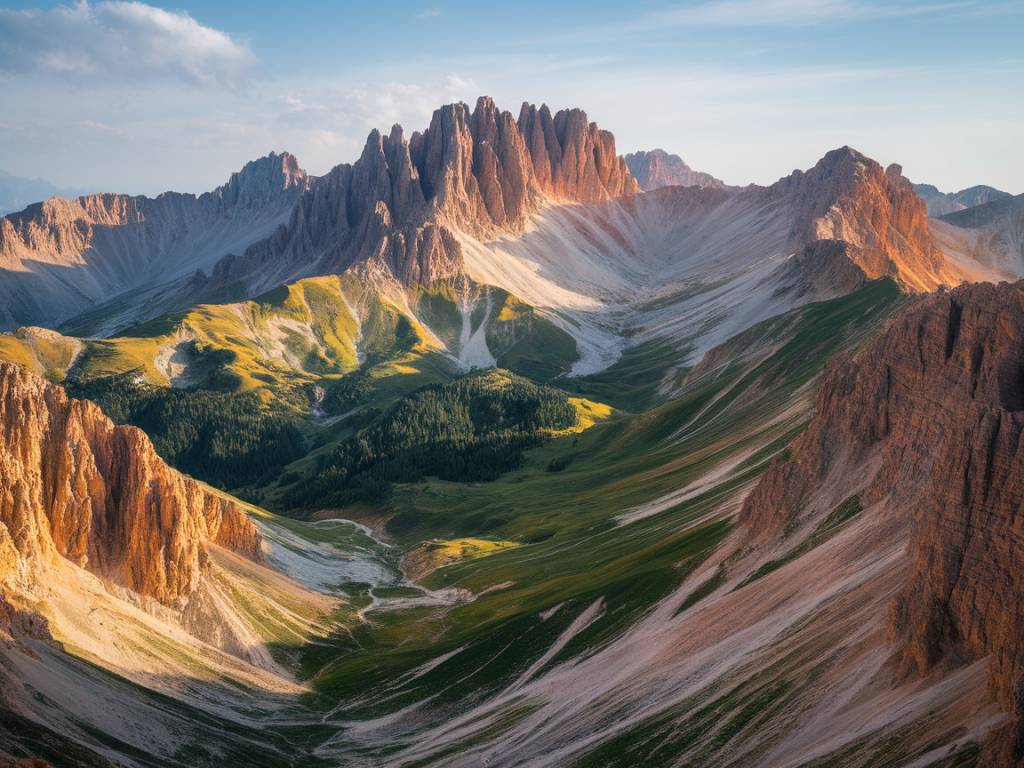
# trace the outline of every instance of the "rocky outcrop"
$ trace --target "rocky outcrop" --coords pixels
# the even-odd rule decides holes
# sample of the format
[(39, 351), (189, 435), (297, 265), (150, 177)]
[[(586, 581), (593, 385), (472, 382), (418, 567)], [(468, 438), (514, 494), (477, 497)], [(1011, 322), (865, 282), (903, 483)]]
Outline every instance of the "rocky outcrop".
[(883, 505), (891, 514), (908, 518), (910, 568), (890, 613), (897, 676), (921, 676), (939, 666), (989, 657), (990, 688), (999, 703), (1016, 718), (987, 743), (984, 765), (1024, 765), (1024, 633), (1024, 473), (1024, 284), (974, 284), (912, 302), (877, 340), (827, 373), (818, 395), (816, 415), (807, 431), (791, 446), (792, 459), (774, 464), (745, 502), (740, 516), (755, 541), (766, 541), (797, 525), (810, 509), (856, 490), (866, 506)]
[(797, 171), (767, 189), (770, 196), (791, 198), (795, 207), (792, 233), (793, 244), (798, 247), (818, 239), (842, 240), (848, 244), (850, 256), (870, 279), (888, 276), (895, 278), (913, 291), (930, 291), (941, 285), (959, 283), (959, 276), (953, 274), (931, 236), (925, 204), (917, 197), (898, 164), (884, 169), (876, 162), (847, 146), (828, 152), (810, 171)]
[(50, 198), (0, 220), (0, 328), (24, 324), (53, 325), (101, 301), (127, 291), (154, 287), (202, 268), (208, 270), (224, 254), (266, 237), (287, 219), (292, 207), (311, 182), (291, 154), (272, 154), (248, 164), (219, 189), (198, 196), (169, 192), (154, 198), (116, 194), (95, 194), (72, 199)]
[(725, 187), (724, 182), (707, 173), (695, 171), (677, 155), (669, 154), (660, 148), (648, 151), (640, 151), (625, 155), (624, 159), (631, 173), (643, 190), (648, 191), (669, 186)]
[(357, 162), (338, 166), (316, 183), (297, 205), (288, 224), (268, 239), (223, 259), (202, 289), (208, 298), (221, 299), (241, 285), (250, 293), (299, 277), (342, 272), (356, 264), (410, 284), (428, 284), (464, 273), (460, 232), (484, 239), (521, 230), (529, 217), (548, 201), (598, 203), (637, 192), (639, 188), (615, 150), (614, 136), (590, 122), (578, 108), (551, 113), (548, 107), (523, 104), (518, 117), (498, 109), (490, 97), (481, 97), (472, 111), (465, 103), (449, 104), (435, 111), (428, 128), (406, 138), (402, 127), (395, 125), (387, 135), (372, 131)]
[(182, 604), (196, 589), (208, 559), (206, 545), (215, 544), (256, 560), (260, 558), (261, 536), (237, 503), (174, 471), (158, 457), (145, 433), (131, 426), (115, 426), (93, 402), (69, 399), (62, 389), (33, 376), (14, 365), (0, 362), (0, 429), (5, 437), (0, 447), (0, 583), (27, 577), (36, 564), (63, 557), (107, 580), (168, 605)]
[[(823, 239), (812, 242), (791, 258), (780, 272), (779, 286), (775, 294), (786, 293), (798, 300), (803, 299), (817, 301), (848, 294), (863, 286), (866, 280), (865, 273), (851, 256), (848, 243), (836, 240)], [(805, 303), (799, 300), (794, 303)]]

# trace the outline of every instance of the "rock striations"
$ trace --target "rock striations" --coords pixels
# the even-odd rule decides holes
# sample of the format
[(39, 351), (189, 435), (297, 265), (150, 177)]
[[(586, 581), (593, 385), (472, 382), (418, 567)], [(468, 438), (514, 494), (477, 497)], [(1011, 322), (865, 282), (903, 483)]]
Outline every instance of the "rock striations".
[(834, 487), (847, 484), (842, 493), (858, 491), (866, 507), (880, 505), (898, 520), (907, 519), (909, 566), (891, 609), (890, 626), (895, 642), (894, 666), (898, 677), (922, 675), (938, 667), (989, 657), (990, 688), (997, 700), (1015, 719), (988, 740), (985, 765), (1024, 765), (1024, 629), (1024, 471), (1024, 282), (1013, 284), (967, 286), (916, 301), (893, 321), (886, 333), (827, 375), (819, 391), (816, 418), (792, 447), (792, 459), (773, 465), (744, 503), (740, 518), (760, 541), (781, 535)]
[(206, 546), (213, 543), (256, 560), (260, 559), (261, 536), (237, 503), (172, 470), (158, 457), (145, 433), (131, 426), (115, 426), (94, 403), (68, 398), (61, 388), (34, 377), (13, 364), (0, 362), (0, 428), (5, 436), (0, 448), (0, 585), (29, 577), (36, 566), (62, 557), (111, 582), (170, 606), (181, 606), (196, 589), (208, 558)]
[(465, 103), (449, 104), (435, 111), (428, 129), (406, 138), (402, 128), (395, 125), (387, 136), (373, 130), (358, 161), (336, 167), (303, 197), (286, 227), (242, 253), (229, 256), (218, 265), (206, 293), (218, 298), (242, 283), (252, 292), (296, 277), (339, 272), (362, 262), (407, 284), (425, 284), (462, 274), (463, 262), (459, 233), (485, 238), (521, 230), (528, 218), (548, 201), (600, 203), (640, 190), (616, 151), (613, 134), (599, 129), (580, 109), (562, 110), (553, 115), (546, 106), (523, 105), (517, 118), (507, 111), (500, 111), (489, 97), (481, 97), (472, 111)]
[(641, 151), (625, 155), (625, 163), (643, 191), (648, 191), (667, 186), (690, 186), (720, 188), (725, 186), (724, 182), (707, 173), (696, 171), (691, 168), (678, 155), (670, 154), (661, 149)]

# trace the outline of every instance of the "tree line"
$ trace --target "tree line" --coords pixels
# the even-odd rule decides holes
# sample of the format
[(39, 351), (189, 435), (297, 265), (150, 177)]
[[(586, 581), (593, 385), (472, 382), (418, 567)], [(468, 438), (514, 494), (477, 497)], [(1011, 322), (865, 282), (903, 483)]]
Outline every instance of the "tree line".
[(255, 393), (228, 393), (197, 389), (186, 390), (157, 387), (137, 382), (131, 373), (67, 384), (70, 396), (94, 400), (115, 423), (135, 425), (147, 433), (160, 456), (174, 467), (204, 481), (222, 488), (235, 488), (257, 482), (267, 482), (281, 471), (283, 466), (304, 455), (307, 446), (294, 418), (268, 412)]
[(334, 507), (362, 501), (380, 501), (389, 494), (392, 482), (413, 482), (432, 475), (445, 480), (465, 482), (492, 480), (522, 464), (524, 451), (541, 443), (544, 430), (568, 428), (576, 422), (576, 413), (565, 393), (500, 370), (468, 375), (449, 383), (428, 386), (404, 398), (374, 422), (318, 458), (316, 474), (292, 486), (284, 496), (285, 505), (292, 508)]

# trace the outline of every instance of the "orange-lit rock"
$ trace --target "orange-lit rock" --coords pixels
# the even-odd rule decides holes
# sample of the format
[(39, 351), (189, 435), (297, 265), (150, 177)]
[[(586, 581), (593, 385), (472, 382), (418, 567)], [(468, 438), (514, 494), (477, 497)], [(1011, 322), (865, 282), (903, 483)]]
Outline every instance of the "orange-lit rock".
[(1024, 755), (1024, 573), (1024, 284), (975, 284), (916, 300), (895, 318), (882, 336), (827, 374), (818, 395), (817, 414), (808, 429), (791, 447), (791, 459), (774, 464), (746, 500), (740, 517), (756, 541), (779, 536), (822, 488), (841, 481), (860, 485), (864, 505), (879, 504), (909, 521), (908, 551), (912, 565), (891, 610), (890, 625), (896, 648), (894, 663), (896, 677), (920, 676), (938, 667), (989, 657), (989, 684), (994, 697), (1016, 720), (989, 738), (984, 765), (1018, 766)]
[(172, 606), (193, 593), (207, 561), (206, 544), (214, 543), (254, 559), (260, 559), (260, 535), (239, 505), (167, 466), (155, 452), (147, 436), (135, 427), (114, 425), (93, 402), (69, 399), (62, 389), (29, 374), (12, 364), (0, 362), (0, 428), (5, 436), (0, 448), (0, 581), (17, 577), (39, 559), (65, 558), (105, 579)]

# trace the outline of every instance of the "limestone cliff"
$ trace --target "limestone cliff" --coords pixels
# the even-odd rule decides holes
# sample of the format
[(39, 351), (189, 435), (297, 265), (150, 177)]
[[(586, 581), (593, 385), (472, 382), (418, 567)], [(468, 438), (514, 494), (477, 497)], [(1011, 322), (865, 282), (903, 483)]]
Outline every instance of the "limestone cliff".
[(891, 611), (890, 623), (895, 645), (894, 669), (897, 677), (920, 676), (938, 667), (988, 657), (990, 689), (998, 702), (1016, 719), (990, 738), (982, 765), (1024, 765), (1024, 603), (1024, 443), (1024, 283), (971, 285), (915, 301), (893, 321), (885, 333), (852, 358), (836, 366), (826, 377), (819, 391), (816, 415), (807, 431), (791, 446), (792, 459), (774, 464), (745, 502), (740, 516), (755, 540), (768, 541), (799, 522), (824, 500), (858, 491), (865, 506), (882, 505), (891, 515), (907, 517), (909, 567)]
[(585, 113), (578, 109), (562, 110), (553, 115), (547, 107), (523, 104), (518, 117), (498, 109), (490, 97), (481, 97), (472, 111), (465, 103), (448, 104), (435, 111), (428, 128), (407, 138), (401, 126), (394, 126), (387, 135), (372, 131), (357, 162), (337, 166), (302, 197), (287, 226), (245, 251), (229, 255), (218, 264), (211, 281), (199, 287), (208, 298), (220, 298), (244, 284), (250, 293), (301, 276), (341, 272), (360, 263), (408, 284), (427, 284), (463, 273), (463, 256), (458, 233), (484, 238), (519, 230), (546, 201), (598, 203), (640, 191), (616, 149), (613, 135), (589, 122)]
[(68, 398), (64, 391), (8, 363), (0, 362), (0, 430), (5, 438), (0, 446), (0, 583), (26, 577), (37, 563), (63, 557), (111, 582), (168, 605), (180, 604), (195, 591), (207, 560), (206, 544), (216, 544), (255, 560), (260, 558), (261, 536), (238, 504), (171, 469), (158, 457), (146, 435), (132, 426), (115, 426), (94, 403)]
[(870, 279), (887, 276), (896, 278), (913, 291), (933, 290), (940, 285), (959, 283), (959, 276), (953, 273), (931, 236), (925, 205), (917, 195), (897, 164), (884, 169), (876, 162), (847, 146), (828, 152), (810, 171), (797, 171), (767, 189), (769, 196), (791, 199), (795, 205), (792, 235), (794, 245), (799, 246), (818, 239), (840, 240), (848, 243), (849, 255)]

